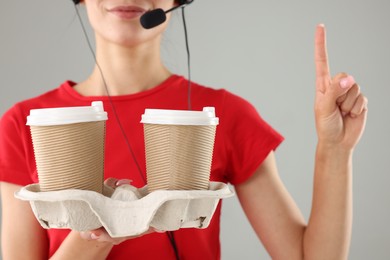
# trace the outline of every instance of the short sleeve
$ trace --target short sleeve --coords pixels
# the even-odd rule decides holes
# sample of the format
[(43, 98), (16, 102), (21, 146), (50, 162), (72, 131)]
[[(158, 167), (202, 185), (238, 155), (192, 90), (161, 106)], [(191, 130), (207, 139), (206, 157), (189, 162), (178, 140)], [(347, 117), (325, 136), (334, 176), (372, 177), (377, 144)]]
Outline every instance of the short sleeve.
[(14, 106), (3, 115), (0, 120), (0, 181), (7, 182), (23, 186), (33, 183), (31, 164), (31, 144), (31, 140), (27, 126), (25, 124), (25, 117), (18, 107)]
[(227, 150), (227, 181), (234, 185), (239, 184), (250, 178), (265, 159), (271, 151), (275, 150), (284, 139), (278, 132), (274, 129), (260, 116), (255, 107), (245, 100), (235, 95), (228, 92), (225, 97), (224, 109), (222, 122), (224, 122), (225, 145)]

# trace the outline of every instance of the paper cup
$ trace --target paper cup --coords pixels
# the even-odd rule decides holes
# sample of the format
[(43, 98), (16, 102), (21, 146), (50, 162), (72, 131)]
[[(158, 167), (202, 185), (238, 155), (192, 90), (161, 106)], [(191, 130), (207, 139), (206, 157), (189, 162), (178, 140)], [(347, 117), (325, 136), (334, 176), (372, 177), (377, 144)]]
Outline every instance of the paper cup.
[(103, 188), (104, 168), (105, 123), (107, 119), (107, 113), (104, 111), (102, 101), (92, 102), (92, 106), (80, 107), (69, 107), (37, 109), (31, 110), (30, 114), (27, 118), (27, 123), (30, 127), (40, 187), (41, 191), (53, 191), (71, 189), (78, 189), (95, 191), (101, 193)]
[(141, 121), (144, 125), (147, 179), (148, 191), (150, 192), (161, 189), (166, 190), (195, 190), (208, 189), (216, 129), (220, 119), (215, 117), (215, 110), (211, 106), (199, 111), (161, 110), (157, 109), (146, 109)]

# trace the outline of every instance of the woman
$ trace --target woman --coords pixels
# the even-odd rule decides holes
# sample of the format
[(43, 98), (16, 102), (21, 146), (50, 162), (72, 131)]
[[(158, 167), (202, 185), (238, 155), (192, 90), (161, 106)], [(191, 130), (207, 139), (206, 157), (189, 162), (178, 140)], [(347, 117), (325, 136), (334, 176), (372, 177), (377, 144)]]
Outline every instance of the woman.
[[(220, 204), (210, 225), (206, 230), (184, 229), (174, 232), (175, 248), (166, 233), (155, 232), (151, 230), (142, 236), (113, 239), (102, 229), (82, 233), (66, 230), (45, 230), (41, 228), (31, 211), (29, 204), (15, 199), (12, 194), (26, 184), (38, 181), (29, 130), (25, 125), (26, 116), (31, 108), (89, 105), (92, 100), (102, 100), (111, 119), (107, 123), (105, 178), (132, 179), (132, 185), (140, 187), (146, 185), (138, 172), (137, 164), (142, 168), (140, 172), (145, 174), (142, 125), (138, 122), (145, 108), (187, 109), (187, 80), (171, 73), (163, 64), (160, 58), (160, 42), (166, 23), (150, 30), (140, 27), (139, 18), (145, 11), (159, 8), (166, 10), (179, 3), (172, 0), (161, 1), (157, 0), (130, 1), (120, 0), (86, 0), (81, 3), (86, 7), (90, 22), (95, 32), (97, 65), (86, 80), (77, 84), (69, 81), (63, 83), (60, 87), (40, 96), (17, 104), (2, 117), (0, 128), (0, 148), (1, 192), (3, 209), (2, 226), (2, 247), (4, 259), (175, 259), (177, 253), (179, 259), (220, 259), (219, 234)], [(252, 106), (242, 99), (224, 90), (215, 90), (193, 83), (191, 91), (192, 109), (199, 110), (205, 106), (214, 106), (221, 123), (218, 127), (211, 176), (212, 181), (232, 182), (244, 210), (256, 233), (273, 259), (346, 259), (350, 242), (352, 190), (352, 153), (363, 132), (367, 113), (367, 100), (361, 93), (352, 76), (344, 73), (331, 78), (328, 67), (324, 27), (319, 25), (316, 34), (316, 90), (315, 111), (318, 140), (316, 155), (313, 207), (307, 224), (280, 180), (274, 158), (274, 151), (283, 138), (265, 122), (261, 118)], [(113, 106), (135, 154), (136, 160), (130, 161), (129, 152), (119, 126), (114, 117)], [(106, 85), (109, 90), (114, 107), (107, 96)], [(110, 180), (113, 186), (123, 183)]]

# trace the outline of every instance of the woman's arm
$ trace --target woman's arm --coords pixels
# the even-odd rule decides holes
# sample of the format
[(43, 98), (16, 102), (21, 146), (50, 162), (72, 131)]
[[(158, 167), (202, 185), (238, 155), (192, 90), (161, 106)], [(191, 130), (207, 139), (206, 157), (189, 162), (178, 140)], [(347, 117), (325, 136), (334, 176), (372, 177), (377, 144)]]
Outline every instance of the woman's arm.
[(272, 258), (276, 260), (280, 259), (297, 260), (303, 259), (303, 237), (306, 227), (306, 223), (300, 211), (287, 191), (279, 177), (275, 161), (274, 153), (272, 151), (249, 180), (241, 184), (235, 186), (236, 192), (243, 209), (255, 232)]
[[(367, 112), (367, 98), (360, 92), (360, 88), (355, 82), (354, 78), (344, 73), (339, 74), (335, 77), (331, 78), (326, 47), (326, 37), (324, 25), (317, 26), (315, 43), (316, 87), (315, 114), (318, 141), (316, 153), (313, 202), (311, 215), (304, 239), (304, 256), (308, 259), (347, 259), (351, 237), (352, 221), (352, 157), (354, 149), (360, 139), (365, 127)], [(322, 256), (318, 251), (323, 252)]]
[(24, 259), (39, 260), (48, 258), (48, 242), (46, 234), (36, 219), (32, 211), (29, 203), (19, 200), (14, 197), (14, 193), (22, 187), (17, 185), (2, 182), (1, 185), (2, 213), (1, 237), (2, 245), (2, 253), (3, 259)]
[(252, 226), (268, 252), (273, 259), (294, 259), (298, 260), (305, 259), (347, 259), (350, 240), (352, 220), (352, 194), (351, 156), (343, 152), (331, 151), (327, 153), (319, 147), (317, 151), (313, 200), (313, 205), (308, 225), (306, 224), (302, 215), (295, 203), (285, 188), (279, 177), (273, 153), (271, 153), (251, 178), (242, 184), (236, 186), (236, 192), (243, 208)]
[(323, 149), (320, 144), (317, 147), (314, 183), (314, 188), (312, 208), (308, 226), (304, 235), (304, 253), (305, 259), (348, 259), (348, 255), (351, 237), (352, 221), (352, 156), (351, 152), (338, 149)]
[[(36, 219), (32, 211), (29, 203), (24, 201), (19, 200), (14, 197), (14, 193), (22, 188), (21, 186), (3, 182), (1, 185), (2, 211), (2, 253), (3, 259), (26, 259), (37, 260), (48, 259), (48, 251), (49, 244), (46, 231), (42, 228)], [(105, 259), (109, 253), (113, 245), (112, 243), (106, 243), (93, 240), (88, 240), (81, 238), (79, 232), (72, 231), (63, 242), (55, 254), (51, 259)]]
[(273, 259), (347, 259), (351, 237), (352, 219), (352, 157), (353, 151), (363, 132), (365, 125), (367, 113), (367, 99), (360, 93), (360, 89), (352, 77), (346, 74), (340, 74), (332, 79), (330, 76), (326, 50), (325, 29), (321, 24), (317, 27), (316, 38), (316, 97), (315, 108), (318, 142), (316, 154), (314, 183), (313, 204), (309, 221), (306, 225), (298, 209), (285, 189), (278, 176), (273, 153), (272, 152), (251, 178), (244, 183), (236, 186), (237, 195), (254, 229)]

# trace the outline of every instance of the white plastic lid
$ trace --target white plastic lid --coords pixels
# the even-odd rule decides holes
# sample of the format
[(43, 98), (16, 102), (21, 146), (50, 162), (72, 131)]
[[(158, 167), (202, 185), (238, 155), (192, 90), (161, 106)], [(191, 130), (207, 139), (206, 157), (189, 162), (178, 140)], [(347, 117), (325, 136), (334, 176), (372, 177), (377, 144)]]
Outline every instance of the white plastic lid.
[(107, 112), (104, 111), (103, 104), (101, 101), (94, 101), (90, 106), (68, 107), (53, 108), (35, 109), (30, 110), (30, 114), (27, 118), (27, 125), (38, 126), (43, 126), (58, 125), (88, 122), (107, 120)]
[(173, 110), (153, 109), (145, 109), (145, 112), (142, 116), (141, 123), (148, 124), (156, 124), (179, 125), (219, 125), (219, 118), (215, 117), (215, 107), (204, 107), (202, 111)]

